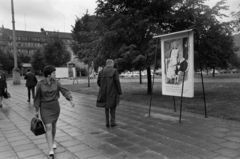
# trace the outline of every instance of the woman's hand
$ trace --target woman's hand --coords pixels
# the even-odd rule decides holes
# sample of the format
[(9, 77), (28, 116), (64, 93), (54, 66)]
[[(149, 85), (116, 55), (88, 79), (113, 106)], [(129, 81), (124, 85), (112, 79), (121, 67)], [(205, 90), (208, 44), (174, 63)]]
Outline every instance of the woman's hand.
[(73, 101), (70, 101), (71, 106), (74, 107), (75, 105)]

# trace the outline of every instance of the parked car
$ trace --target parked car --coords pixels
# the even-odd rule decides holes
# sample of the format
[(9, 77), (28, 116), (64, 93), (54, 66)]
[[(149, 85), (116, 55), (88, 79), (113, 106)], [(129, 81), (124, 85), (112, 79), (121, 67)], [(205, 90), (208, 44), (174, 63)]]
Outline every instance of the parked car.
[[(200, 75), (201, 75), (201, 71), (199, 70), (198, 70), (194, 73)], [(207, 74), (206, 71), (202, 70), (202, 74)]]
[(232, 69), (231, 72), (234, 73), (239, 73), (240, 71), (237, 69)]
[[(219, 71), (215, 69), (215, 74), (219, 74)], [(213, 68), (209, 73), (209, 74), (213, 74)]]
[(220, 72), (220, 74), (224, 74), (228, 73), (226, 69), (222, 69), (218, 72)]
[(129, 71), (128, 72), (124, 72), (119, 75), (121, 77), (131, 77), (132, 75)]
[(155, 71), (155, 75), (160, 75), (161, 77), (162, 73), (162, 71), (163, 70), (159, 69)]

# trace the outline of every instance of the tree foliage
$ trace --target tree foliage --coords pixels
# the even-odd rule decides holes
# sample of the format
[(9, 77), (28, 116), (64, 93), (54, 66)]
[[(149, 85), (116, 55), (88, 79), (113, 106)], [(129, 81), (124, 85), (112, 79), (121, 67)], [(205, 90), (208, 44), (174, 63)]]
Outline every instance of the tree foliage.
[[(73, 48), (80, 58), (89, 61), (88, 59), (94, 60), (97, 65), (102, 66), (108, 58), (113, 58), (120, 73), (127, 70), (140, 70), (147, 69), (148, 75), (148, 93), (151, 93), (151, 81), (150, 68), (155, 64), (160, 65), (160, 47), (156, 48), (156, 43), (151, 39), (155, 35), (159, 35), (189, 29), (194, 29), (197, 34), (198, 38), (195, 43), (199, 46), (196, 54), (196, 58), (201, 58), (204, 67), (224, 67), (227, 62), (233, 57), (236, 50), (232, 36), (233, 22), (221, 23), (218, 19), (228, 16), (222, 13), (222, 10), (227, 10), (228, 6), (225, 5), (226, 1), (222, 0), (218, 2), (211, 8), (203, 3), (206, 0), (173, 0), (169, 1), (151, 0), (97, 0), (96, 16), (84, 15), (81, 19), (77, 19), (72, 33), (75, 41)], [(156, 51), (158, 51), (157, 58), (157, 64), (154, 59)]]
[[(3, 64), (3, 69), (10, 72), (14, 67), (14, 58), (12, 53), (8, 52), (7, 53), (3, 52), (0, 48), (0, 63)], [(20, 59), (18, 57), (17, 60), (18, 68), (21, 68), (22, 67), (22, 63)]]
[(50, 39), (44, 48), (44, 57), (46, 64), (52, 65), (56, 67), (59, 67), (64, 65), (68, 62), (70, 61), (71, 55), (69, 51), (67, 49), (63, 42), (60, 38), (56, 36), (56, 37)]
[(96, 58), (101, 48), (101, 39), (103, 32), (104, 27), (102, 25), (101, 21), (95, 16), (91, 16), (87, 13), (81, 18), (77, 18), (75, 22), (75, 26), (73, 26), (72, 34), (73, 38), (72, 48), (74, 52), (75, 55), (84, 62), (91, 65), (92, 63)]
[(40, 49), (36, 50), (32, 57), (30, 62), (32, 66), (33, 69), (35, 70), (39, 70), (43, 71), (43, 70), (46, 65), (45, 59), (44, 56), (43, 49)]

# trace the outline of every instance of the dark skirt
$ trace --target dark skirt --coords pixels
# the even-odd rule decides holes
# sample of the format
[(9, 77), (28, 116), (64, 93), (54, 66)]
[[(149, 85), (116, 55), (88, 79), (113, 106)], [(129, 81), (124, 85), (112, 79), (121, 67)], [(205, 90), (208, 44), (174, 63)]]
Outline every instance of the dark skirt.
[(0, 97), (3, 97), (4, 95), (4, 89), (6, 88), (0, 88)]
[(54, 101), (45, 102), (41, 102), (40, 112), (41, 118), (44, 124), (56, 123), (58, 119), (60, 112), (60, 106), (58, 100), (54, 100)]

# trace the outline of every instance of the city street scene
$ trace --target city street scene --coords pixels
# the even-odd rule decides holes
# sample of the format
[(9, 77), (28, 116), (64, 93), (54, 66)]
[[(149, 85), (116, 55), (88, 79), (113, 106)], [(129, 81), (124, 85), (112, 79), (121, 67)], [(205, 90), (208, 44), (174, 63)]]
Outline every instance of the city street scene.
[(0, 159), (240, 159), (240, 3), (235, 0), (170, 0), (166, 1), (154, 0), (127, 0), (123, 1), (113, 0), (76, 0), (68, 1), (64, 0), (34, 1), (23, 0), (19, 1), (14, 0), (8, 1), (0, 0), (0, 153)]

